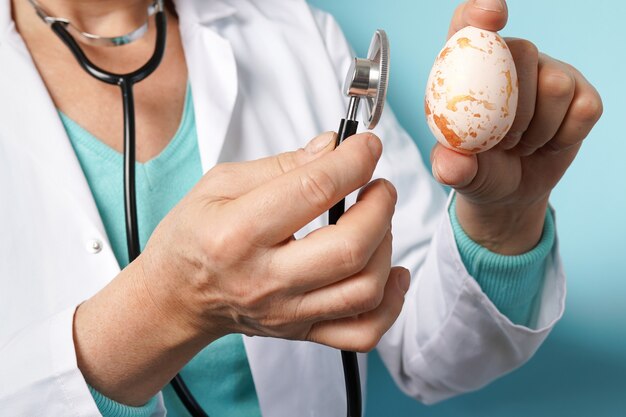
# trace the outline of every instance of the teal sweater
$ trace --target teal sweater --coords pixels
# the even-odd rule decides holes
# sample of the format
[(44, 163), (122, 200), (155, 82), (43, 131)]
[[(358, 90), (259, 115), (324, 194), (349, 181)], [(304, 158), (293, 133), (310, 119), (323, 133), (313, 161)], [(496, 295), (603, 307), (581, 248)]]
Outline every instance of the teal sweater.
[[(554, 227), (551, 214), (547, 212), (543, 236), (538, 246), (529, 253), (518, 256), (504, 256), (493, 253), (473, 242), (464, 232), (457, 220), (454, 202), (450, 208), (450, 217), (461, 257), (468, 270), (498, 309), (514, 323), (528, 325), (531, 319), (534, 301), (538, 294), (542, 281), (545, 261), (554, 243)], [(156, 226), (178, 201), (192, 188), (203, 174), (198, 148), (191, 90), (188, 88), (182, 119), (178, 131), (165, 149), (155, 158), (145, 163), (136, 163), (139, 234), (142, 248)], [(203, 350), (182, 369), (181, 374), (196, 398), (211, 417), (252, 417), (261, 415), (255, 388), (241, 335), (229, 335), (211, 344)], [(122, 178), (122, 155), (100, 141), (65, 115), (59, 113), (90, 187), (115, 255), (122, 269), (128, 264), (124, 225)], [(156, 407), (156, 396), (142, 407), (130, 407), (111, 400), (90, 387), (94, 399), (102, 415), (106, 417), (148, 417)], [(188, 415), (171, 388), (167, 386), (162, 392), (169, 417), (180, 417)]]

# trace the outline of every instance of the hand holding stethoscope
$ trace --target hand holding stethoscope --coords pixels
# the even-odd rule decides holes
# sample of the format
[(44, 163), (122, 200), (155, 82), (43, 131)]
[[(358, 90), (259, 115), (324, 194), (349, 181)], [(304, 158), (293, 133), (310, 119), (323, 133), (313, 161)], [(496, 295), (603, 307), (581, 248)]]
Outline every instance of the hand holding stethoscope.
[[(234, 252), (231, 257), (241, 257), (241, 261), (226, 266), (213, 263), (206, 269), (223, 271), (213, 276), (196, 277), (215, 292), (226, 291), (216, 300), (237, 300), (233, 311), (211, 311), (210, 303), (202, 303), (197, 313), (205, 320), (212, 319), (200, 328), (204, 336), (197, 346), (204, 346), (219, 336), (234, 332), (314, 341), (349, 350), (370, 350), (397, 316), (401, 303), (398, 299), (408, 285), (408, 274), (397, 269), (393, 279), (388, 280), (391, 243), (389, 228), (395, 193), (390, 185), (378, 182), (369, 186), (359, 201), (376, 198), (377, 205), (388, 209), (375, 213), (376, 221), (368, 226), (368, 231), (341, 238), (340, 242), (359, 241), (354, 247), (326, 248), (333, 251), (334, 262), (324, 253), (309, 265), (299, 265), (305, 271), (313, 271), (306, 285), (289, 284), (293, 277), (275, 272), (265, 279), (257, 272), (264, 269), (264, 260), (246, 273), (239, 265), (255, 265), (248, 258), (251, 244), (256, 247), (255, 236), (244, 236), (236, 226), (245, 223), (245, 214), (252, 212), (258, 217), (255, 206), (262, 210), (264, 197), (271, 195), (274, 202), (278, 186), (291, 199), (304, 191), (311, 192), (302, 196), (301, 210), (291, 210), (295, 218), (284, 217), (271, 228), (278, 238), (272, 245), (289, 252), (288, 246), (306, 246), (306, 240), (286, 244), (284, 240), (323, 212), (323, 206), (338, 202), (331, 210), (329, 220), (334, 225), (343, 211), (343, 196), (365, 184), (363, 178), (370, 178), (380, 153), (380, 145), (375, 137), (368, 137), (341, 147), (341, 151), (326, 157), (331, 159), (346, 159), (352, 152), (368, 159), (352, 169), (348, 177), (336, 167), (347, 169), (356, 161), (335, 165), (327, 160), (324, 165), (329, 177), (345, 183), (326, 192), (318, 193), (332, 184), (318, 184), (312, 173), (271, 172), (278, 165), (268, 160), (240, 164), (232, 181), (216, 168), (202, 180), (203, 197), (207, 198), (206, 189), (217, 191), (215, 205), (224, 195), (232, 197), (231, 207), (243, 198), (244, 191), (230, 185), (248, 172), (251, 177), (245, 192), (258, 192), (258, 196), (232, 212), (230, 221), (216, 222), (207, 228), (230, 243), (230, 234), (237, 238), (235, 244), (224, 247), (200, 240), (197, 247), (181, 252), (186, 255), (208, 249), (212, 253)], [(133, 86), (147, 77), (158, 67), (165, 50), (166, 26), (163, 2), (158, 0), (148, 8), (148, 17), (155, 15), (157, 33), (154, 53), (145, 65), (128, 74), (116, 74), (92, 64), (76, 40), (95, 46), (118, 46), (132, 42), (146, 33), (148, 22), (126, 35), (107, 38), (83, 32), (66, 19), (53, 17), (34, 0), (30, 0), (40, 18), (49, 25), (70, 50), (82, 68), (99, 81), (120, 86), (124, 107), (124, 167), (126, 224), (129, 259), (133, 261), (140, 256), (134, 186), (135, 124)], [(373, 40), (368, 59), (355, 59), (346, 82), (346, 94), (351, 97), (347, 118), (341, 124), (335, 145), (354, 134), (357, 127), (356, 114), (361, 100), (365, 101), (363, 107), (367, 126), (372, 129), (381, 117), (388, 77), (389, 48), (385, 33), (379, 30)], [(152, 269), (156, 263), (164, 265), (177, 264), (176, 276), (193, 277), (198, 271), (186, 271), (184, 257), (176, 248), (165, 248), (149, 243), (147, 252), (127, 269), (131, 271), (139, 264), (152, 294), (162, 294), (164, 299), (179, 298), (187, 301), (199, 297), (186, 292), (183, 285), (170, 292), (160, 292), (157, 288), (173, 284), (162, 272), (168, 268)], [(361, 393), (356, 354), (345, 350), (342, 354), (346, 379), (349, 416), (361, 416)], [(333, 148), (331, 135), (323, 135), (302, 151), (280, 155), (281, 166), (294, 168), (326, 154)], [(295, 304), (302, 317), (294, 312), (286, 319), (264, 301), (263, 289), (255, 282), (259, 281), (281, 283), (274, 291), (284, 291), (284, 305)], [(180, 377), (172, 379), (174, 389), (193, 416), (206, 416)], [(243, 277), (255, 277), (246, 293), (254, 303), (228, 293), (225, 279), (241, 288)], [(166, 237), (157, 241), (173, 242), (180, 233), (178, 229), (154, 234)], [(348, 291), (353, 300), (349, 305), (337, 306), (338, 294)], [(97, 296), (80, 307), (83, 313), (103, 298)], [(303, 183), (302, 176), (308, 177), (312, 189), (292, 188)], [(339, 232), (350, 225), (350, 219), (345, 219), (332, 230)], [(265, 184), (254, 189), (260, 178), (267, 182), (283, 182), (282, 186)], [(359, 219), (359, 208), (350, 211), (352, 222)], [(170, 371), (178, 369), (173, 365), (186, 357), (178, 355), (171, 363)], [(158, 262), (142, 262), (146, 257), (155, 260), (154, 251), (159, 253)], [(359, 282), (375, 282), (367, 292)], [(236, 326), (226, 318), (240, 315)], [(218, 224), (227, 225), (228, 231), (217, 232)], [(181, 317), (180, 312), (171, 311), (170, 318)], [(396, 291), (398, 278), (402, 280), (401, 291)], [(193, 192), (184, 201), (194, 201)], [(266, 230), (257, 239), (272, 234)], [(181, 241), (188, 241), (190, 236), (179, 236)], [(354, 259), (353, 263), (345, 265), (345, 259)], [(320, 272), (320, 263), (324, 264), (326, 271)], [(193, 221), (185, 220), (197, 226), (200, 219)], [(326, 240), (333, 241), (332, 235), (327, 233)], [(360, 255), (343, 254), (346, 250)], [(390, 284), (393, 290), (382, 291)], [(302, 258), (294, 251), (294, 259)], [(77, 328), (81, 321), (77, 313)], [(131, 394), (129, 403), (136, 401)], [(221, 218), (213, 212), (212, 218)], [(347, 276), (349, 282), (340, 281)], [(349, 317), (360, 314), (359, 319)]]

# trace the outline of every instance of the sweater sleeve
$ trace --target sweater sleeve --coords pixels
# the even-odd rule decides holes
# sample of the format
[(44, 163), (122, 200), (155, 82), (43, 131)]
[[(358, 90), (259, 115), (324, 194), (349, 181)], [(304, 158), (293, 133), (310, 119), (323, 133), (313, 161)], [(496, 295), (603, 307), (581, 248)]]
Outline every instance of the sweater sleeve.
[(103, 395), (91, 386), (88, 387), (100, 412), (103, 417), (148, 417), (152, 415), (155, 410), (157, 403), (157, 398), (156, 396), (151, 399), (144, 405), (140, 407), (135, 407), (122, 404), (115, 401)]
[(456, 195), (449, 209), (450, 218), (452, 227), (461, 258), (470, 275), (477, 281), (483, 291), (500, 312), (508, 318), (513, 323), (530, 327), (532, 322), (534, 302), (539, 294), (543, 281), (546, 260), (555, 243), (555, 230), (553, 217), (551, 211), (547, 209), (542, 236), (538, 244), (531, 251), (515, 256), (507, 256), (494, 253), (475, 242), (465, 233), (458, 220), (456, 212)]

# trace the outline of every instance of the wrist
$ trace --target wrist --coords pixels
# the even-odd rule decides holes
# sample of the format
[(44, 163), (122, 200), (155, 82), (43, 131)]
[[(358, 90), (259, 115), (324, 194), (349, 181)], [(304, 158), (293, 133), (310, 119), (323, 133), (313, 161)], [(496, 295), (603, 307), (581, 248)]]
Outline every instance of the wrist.
[(154, 301), (153, 294), (145, 287), (141, 262), (138, 258), (126, 268), (104, 288), (77, 308), (74, 319), (74, 341), (78, 365), (87, 383), (103, 395), (119, 403), (131, 406), (141, 406), (160, 391), (191, 358), (211, 341), (186, 324), (178, 313), (164, 308), (164, 303)]
[(459, 223), (465, 232), (473, 241), (495, 253), (506, 255), (517, 255), (525, 253), (533, 249), (541, 239), (545, 220), (545, 216), (548, 205), (548, 197), (528, 204), (482, 204), (473, 202), (457, 192), (456, 197), (456, 212)]

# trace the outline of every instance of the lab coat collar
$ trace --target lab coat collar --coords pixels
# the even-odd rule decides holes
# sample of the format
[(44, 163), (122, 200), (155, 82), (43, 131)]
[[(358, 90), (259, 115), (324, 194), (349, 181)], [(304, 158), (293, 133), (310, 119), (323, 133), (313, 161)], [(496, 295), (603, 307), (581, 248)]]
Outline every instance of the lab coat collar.
[(206, 0), (202, 1), (194, 0), (175, 0), (175, 5), (177, 12), (179, 15), (185, 15), (194, 20), (200, 24), (209, 24), (221, 19), (229, 17), (236, 13), (237, 9), (226, 1), (224, 0)]

